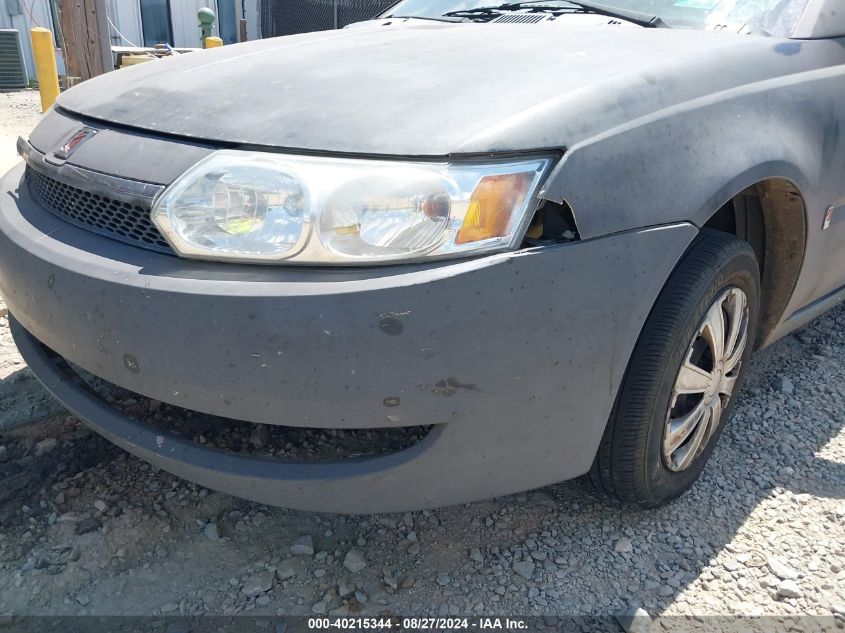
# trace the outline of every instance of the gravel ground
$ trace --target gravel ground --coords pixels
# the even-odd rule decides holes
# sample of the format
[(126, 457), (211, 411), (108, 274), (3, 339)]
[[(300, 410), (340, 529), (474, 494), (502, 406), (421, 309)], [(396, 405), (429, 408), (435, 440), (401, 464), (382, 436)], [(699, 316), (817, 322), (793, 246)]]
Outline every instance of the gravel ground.
[(18, 90), (14, 91), (0, 91), (0, 145), (0, 173), (5, 173), (18, 159), (15, 144), (18, 136), (26, 136), (41, 115), (39, 92), (34, 90)]
[[(735, 414), (701, 479), (682, 499), (660, 510), (640, 512), (602, 505), (580, 479), (520, 495), (435, 511), (362, 517), (295, 512), (246, 502), (187, 483), (121, 452), (66, 413), (0, 435), (0, 614), (382, 614), (617, 614), (641, 608), (670, 630), (676, 625), (671, 616), (706, 615), (780, 616), (800, 630), (845, 629), (845, 330), (845, 309), (839, 308), (759, 354)], [(123, 405), (197, 433), (172, 409), (124, 398)], [(10, 398), (27, 371), (17, 364), (17, 370), (0, 375), (0, 410), (9, 408)], [(6, 316), (0, 318), (0, 368), (14, 360)], [(233, 446), (262, 448), (249, 429), (235, 429), (226, 439)], [(319, 449), (337, 438), (315, 436), (303, 439), (303, 447)]]
[[(11, 427), (32, 422), (59, 413), (62, 409), (40, 386), (25, 366), (10, 338), (5, 336), (0, 339), (0, 430)], [(2, 175), (20, 160), (16, 151), (16, 141), (19, 136), (26, 136), (41, 116), (39, 92), (32, 90), (0, 91), (0, 175)], [(5, 314), (5, 306), (0, 303), (0, 319)]]

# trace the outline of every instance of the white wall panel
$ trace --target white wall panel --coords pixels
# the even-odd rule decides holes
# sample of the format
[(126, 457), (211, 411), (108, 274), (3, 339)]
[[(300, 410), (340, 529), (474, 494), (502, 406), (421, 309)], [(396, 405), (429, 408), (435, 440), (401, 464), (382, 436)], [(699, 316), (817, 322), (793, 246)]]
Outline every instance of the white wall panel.
[[(207, 7), (213, 10), (217, 14), (216, 0), (170, 0), (174, 40), (175, 47), (201, 47), (201, 42), (199, 24), (197, 17), (198, 10), (203, 7)], [(218, 36), (218, 31), (216, 21), (212, 33)]]
[(126, 39), (121, 38), (110, 26), (111, 36), (111, 44), (115, 46), (129, 46), (134, 45), (143, 46), (143, 38), (141, 26), (140, 8), (138, 0), (108, 0), (107, 6), (110, 20), (117, 29)]

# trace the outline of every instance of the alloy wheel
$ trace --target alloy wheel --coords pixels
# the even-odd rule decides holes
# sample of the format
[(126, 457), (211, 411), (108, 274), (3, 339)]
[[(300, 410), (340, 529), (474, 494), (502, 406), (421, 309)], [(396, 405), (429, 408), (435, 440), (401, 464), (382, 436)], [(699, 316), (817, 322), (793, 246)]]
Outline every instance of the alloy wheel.
[(704, 450), (718, 428), (732, 396), (740, 370), (748, 336), (749, 313), (747, 296), (740, 288), (732, 287), (720, 294), (707, 311), (691, 342), (675, 382), (663, 434), (662, 456), (665, 467), (674, 472), (686, 470)]

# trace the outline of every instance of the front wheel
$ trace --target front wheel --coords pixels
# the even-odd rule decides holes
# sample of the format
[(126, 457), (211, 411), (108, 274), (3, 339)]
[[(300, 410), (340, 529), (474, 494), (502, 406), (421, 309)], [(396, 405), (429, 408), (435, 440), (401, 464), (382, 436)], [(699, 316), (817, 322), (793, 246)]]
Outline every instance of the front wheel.
[(649, 316), (633, 352), (612, 413), (589, 475), (598, 491), (615, 500), (650, 507), (666, 503), (689, 488), (702, 471), (726, 423), (745, 376), (757, 331), (761, 279), (755, 254), (746, 242), (722, 232), (702, 230), (669, 278)]

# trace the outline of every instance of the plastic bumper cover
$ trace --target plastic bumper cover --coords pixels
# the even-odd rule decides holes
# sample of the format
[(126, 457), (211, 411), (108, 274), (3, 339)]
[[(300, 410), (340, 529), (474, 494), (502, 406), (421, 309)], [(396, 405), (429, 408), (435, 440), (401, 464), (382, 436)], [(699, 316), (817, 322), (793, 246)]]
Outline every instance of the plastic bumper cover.
[[(78, 229), (50, 215), (30, 200), (18, 168), (6, 176), (0, 201), (0, 289), (16, 322), (15, 336), (32, 369), (54, 393), (91, 426), (127, 450), (163, 468), (207, 486), (266, 503), (310, 510), (353, 512), (395, 511), (451, 504), (533, 488), (580, 475), (588, 470), (640, 329), (662, 285), (697, 231), (692, 225), (681, 224), (619, 234), (593, 240), (450, 263), (365, 269), (325, 270), (237, 266), (187, 261), (138, 249)], [(438, 425), (420, 444), (388, 456), (328, 463), (283, 463), (213, 451), (158, 432), (115, 412), (67, 378), (44, 346), (92, 373), (140, 394), (190, 409), (253, 422), (331, 428)]]

